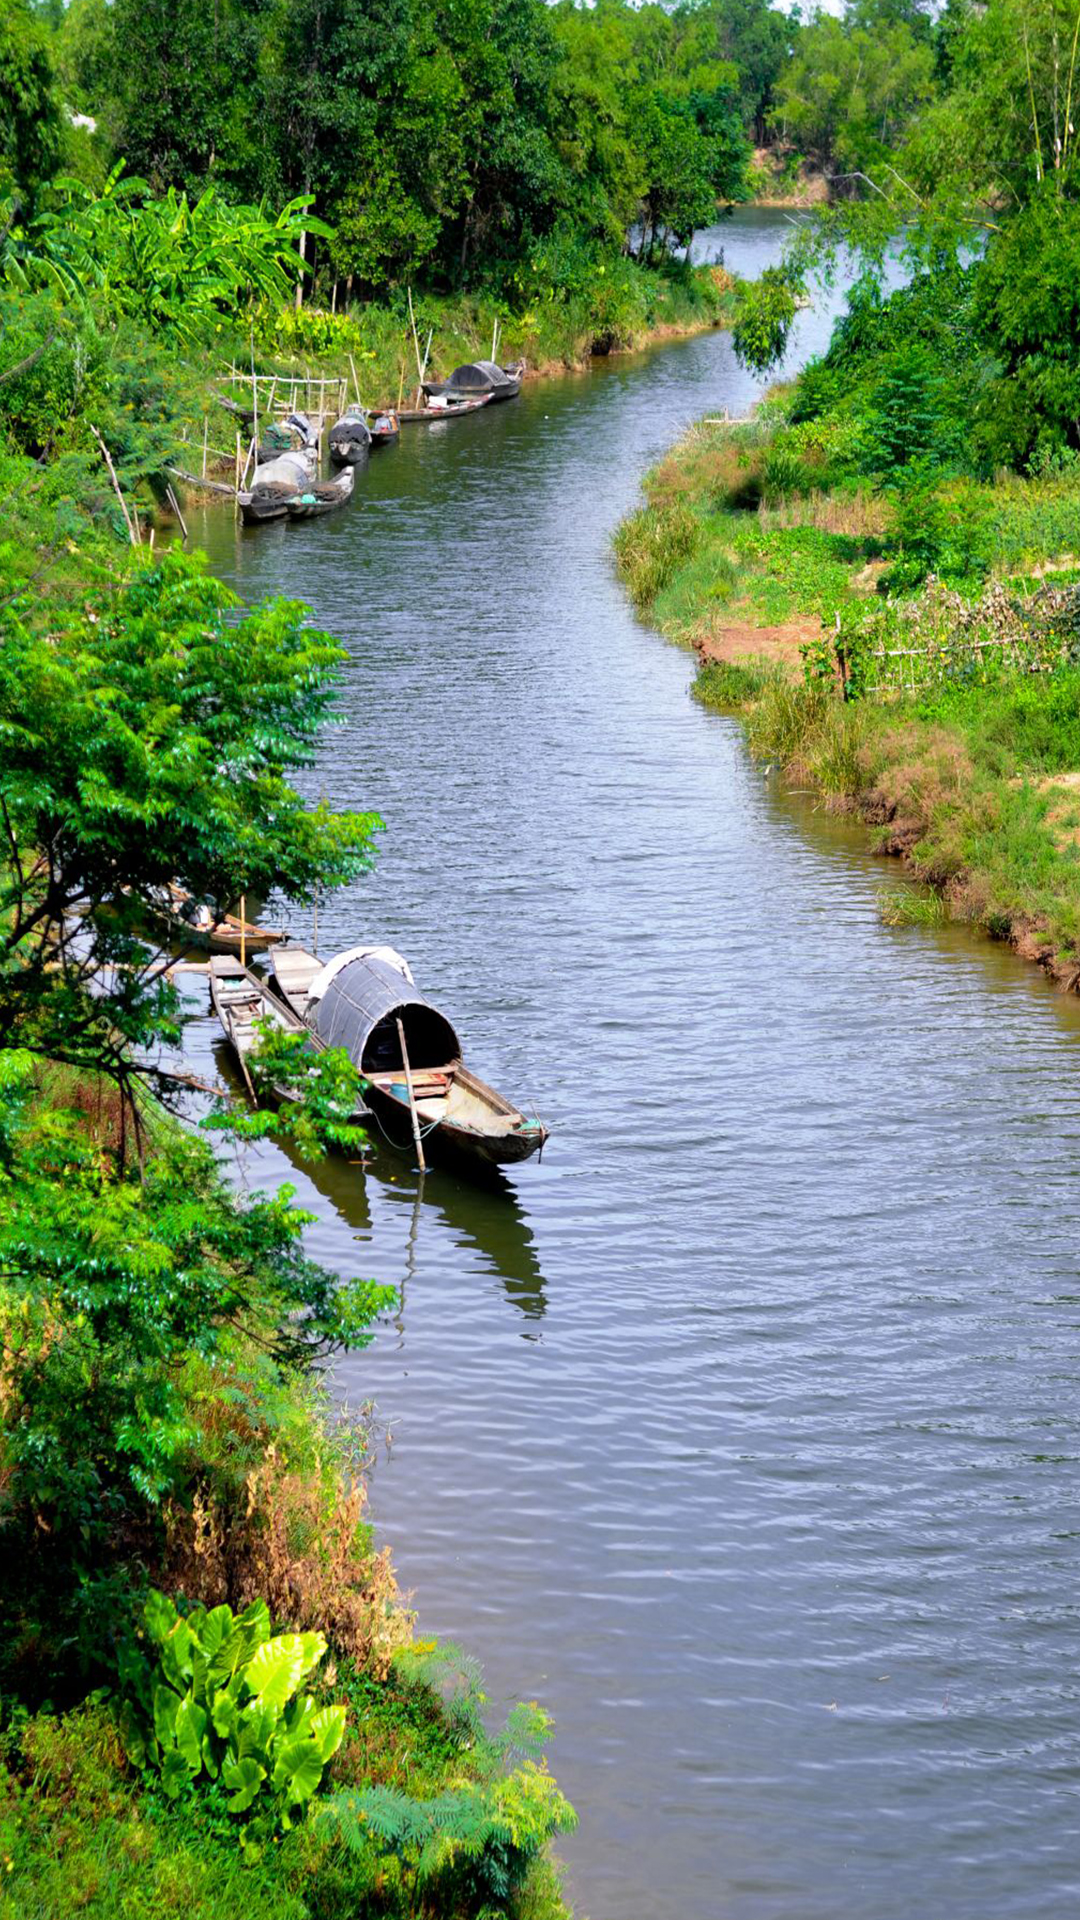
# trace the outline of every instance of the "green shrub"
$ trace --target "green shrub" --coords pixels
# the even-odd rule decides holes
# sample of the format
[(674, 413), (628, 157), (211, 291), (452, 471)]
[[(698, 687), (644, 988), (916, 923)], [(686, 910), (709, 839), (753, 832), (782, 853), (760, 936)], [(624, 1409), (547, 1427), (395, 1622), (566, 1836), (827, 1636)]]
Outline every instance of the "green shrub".
[(987, 574), (994, 556), (994, 538), (990, 517), (977, 492), (967, 488), (942, 490), (925, 470), (916, 470), (896, 495), (890, 544), (897, 556), (881, 583), (884, 590), (895, 593), (907, 591), (920, 585), (932, 573), (949, 582), (977, 585)]
[(152, 1655), (129, 1645), (121, 1649), (121, 1682), (125, 1690), (120, 1727), (128, 1755), (136, 1765), (158, 1771), (166, 1795), (175, 1800), (190, 1783), (220, 1780), (229, 1814), (248, 1816), (248, 1828), (257, 1834), (288, 1827), (315, 1794), (345, 1732), (345, 1705), (317, 1706), (311, 1693), (297, 1697), (299, 1688), (324, 1658), (328, 1643), (320, 1632), (271, 1636), (269, 1611), (260, 1599), (236, 1616), (228, 1606), (197, 1607), (184, 1619), (165, 1595), (152, 1591), (143, 1613)]

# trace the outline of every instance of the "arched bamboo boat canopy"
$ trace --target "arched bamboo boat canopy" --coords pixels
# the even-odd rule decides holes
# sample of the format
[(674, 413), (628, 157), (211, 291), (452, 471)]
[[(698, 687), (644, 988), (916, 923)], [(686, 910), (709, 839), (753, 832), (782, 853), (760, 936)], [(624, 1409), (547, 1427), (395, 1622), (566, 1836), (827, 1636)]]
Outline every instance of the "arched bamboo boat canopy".
[(323, 1045), (345, 1047), (355, 1066), (364, 1074), (400, 1072), (403, 1065), (397, 1022), (401, 1021), (411, 1069), (415, 1072), (446, 1067), (461, 1060), (461, 1044), (451, 1022), (407, 982), (400, 971), (378, 958), (367, 956), (350, 959), (346, 964), (330, 971), (322, 992), (310, 1005), (311, 1024)]

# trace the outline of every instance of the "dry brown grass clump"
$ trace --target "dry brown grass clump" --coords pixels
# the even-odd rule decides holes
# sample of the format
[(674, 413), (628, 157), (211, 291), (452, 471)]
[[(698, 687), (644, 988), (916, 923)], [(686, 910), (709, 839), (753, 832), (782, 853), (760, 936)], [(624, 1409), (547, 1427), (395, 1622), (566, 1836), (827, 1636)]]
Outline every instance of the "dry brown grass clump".
[(758, 510), (758, 518), (764, 530), (768, 531), (807, 527), (823, 532), (861, 539), (881, 538), (887, 530), (888, 510), (881, 497), (866, 489), (850, 494), (840, 494), (816, 489), (808, 494), (788, 496), (773, 506), (763, 500)]
[(237, 1611), (262, 1596), (276, 1621), (298, 1629), (320, 1629), (335, 1648), (383, 1679), (395, 1651), (412, 1639), (412, 1615), (401, 1603), (388, 1549), (373, 1551), (363, 1517), (367, 1492), (361, 1479), (347, 1476), (336, 1461), (322, 1461), (300, 1472), (288, 1467), (271, 1444), (246, 1477), (244, 1501), (235, 1510), (206, 1487), (197, 1492), (190, 1510), (172, 1509), (168, 1516), (168, 1544), (162, 1585), (211, 1607), (225, 1601)]

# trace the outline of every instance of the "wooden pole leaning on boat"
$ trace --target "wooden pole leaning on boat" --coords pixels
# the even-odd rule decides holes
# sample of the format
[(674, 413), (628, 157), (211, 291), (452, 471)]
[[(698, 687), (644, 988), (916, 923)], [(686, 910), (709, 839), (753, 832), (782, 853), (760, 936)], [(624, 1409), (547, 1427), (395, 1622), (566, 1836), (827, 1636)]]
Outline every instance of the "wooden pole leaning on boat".
[(395, 1020), (400, 1044), (411, 1118), (414, 1143), (417, 1154), (419, 1170), (425, 1173), (426, 1165), (420, 1129), (419, 1119), (406, 1046), (403, 1023), (400, 1016)]

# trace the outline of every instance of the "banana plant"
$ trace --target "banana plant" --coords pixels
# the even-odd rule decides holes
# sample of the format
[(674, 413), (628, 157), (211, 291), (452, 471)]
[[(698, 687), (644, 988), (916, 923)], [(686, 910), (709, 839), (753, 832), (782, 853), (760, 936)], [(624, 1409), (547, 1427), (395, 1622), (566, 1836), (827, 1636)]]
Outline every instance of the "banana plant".
[(261, 1598), (236, 1615), (228, 1605), (197, 1607), (184, 1618), (168, 1597), (154, 1590), (145, 1604), (143, 1646), (126, 1648), (121, 1658), (121, 1733), (129, 1758), (139, 1767), (159, 1772), (164, 1790), (172, 1798), (203, 1778), (222, 1783), (229, 1810), (236, 1815), (264, 1814), (273, 1824), (288, 1829), (320, 1787), (326, 1767), (344, 1737), (345, 1705), (318, 1706), (312, 1695), (299, 1691), (327, 1653), (326, 1637), (317, 1632), (272, 1634), (269, 1612)]

